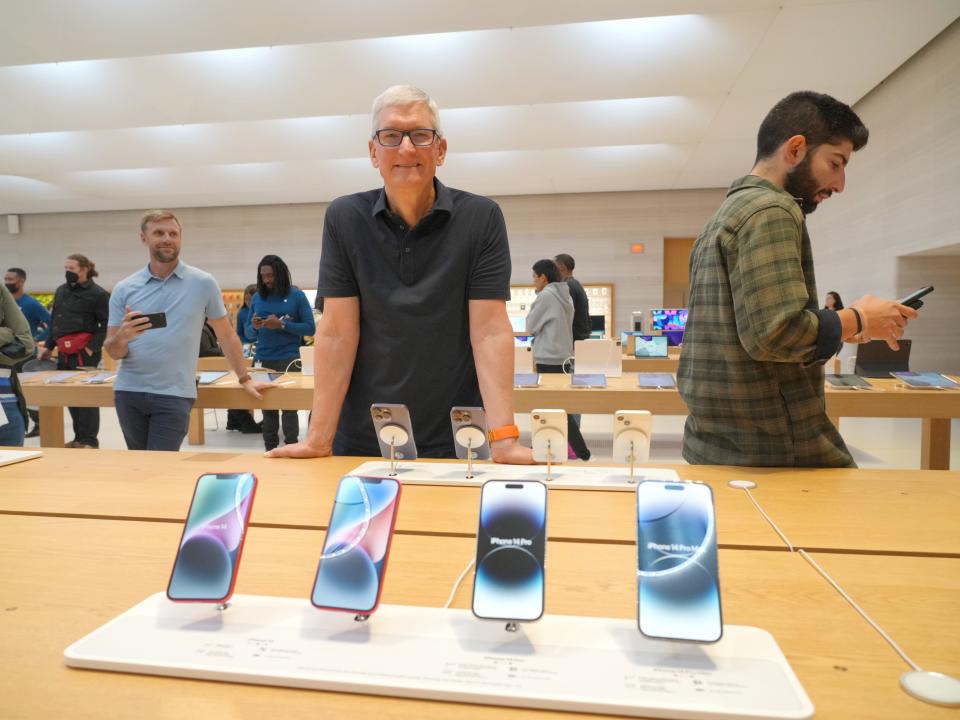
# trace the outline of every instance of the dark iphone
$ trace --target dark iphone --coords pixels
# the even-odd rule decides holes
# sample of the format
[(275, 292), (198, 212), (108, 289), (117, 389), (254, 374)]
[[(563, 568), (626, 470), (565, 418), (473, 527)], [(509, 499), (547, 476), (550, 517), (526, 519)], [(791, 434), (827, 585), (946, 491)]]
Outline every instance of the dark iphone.
[(899, 304), (908, 306), (918, 311), (924, 304), (921, 299), (920, 299), (934, 290), (934, 286), (928, 286), (914, 292), (900, 300), (899, 299)]
[(490, 480), (482, 485), (472, 609), (477, 618), (513, 621), (535, 621), (544, 613), (547, 488), (542, 482), (535, 481)]
[(167, 324), (165, 312), (156, 312), (158, 313), (140, 314), (137, 319), (141, 317), (149, 319), (151, 325), (145, 329), (154, 329), (167, 327)]

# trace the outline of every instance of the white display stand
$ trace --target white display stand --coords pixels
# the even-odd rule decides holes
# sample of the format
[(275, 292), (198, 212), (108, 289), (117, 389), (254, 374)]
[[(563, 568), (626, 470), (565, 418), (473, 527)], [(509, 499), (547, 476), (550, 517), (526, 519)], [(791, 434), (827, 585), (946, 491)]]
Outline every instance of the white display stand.
[(12, 464), (40, 457), (42, 456), (42, 450), (0, 450), (0, 466)]
[[(552, 479), (547, 481), (546, 465), (535, 465), (473, 464), (473, 479), (467, 479), (467, 463), (425, 463), (401, 461), (397, 463), (395, 477), (404, 484), (467, 486), (479, 486), (490, 479), (535, 480), (545, 481), (551, 487), (574, 489), (635, 491), (637, 481), (646, 479), (669, 481), (680, 481), (675, 470), (663, 468), (636, 468), (631, 484), (628, 467), (576, 466), (554, 465), (552, 469)], [(391, 473), (389, 461), (369, 461), (351, 470), (350, 474), (369, 477), (388, 477)]]
[(214, 606), (172, 603), (158, 592), (67, 648), (64, 655), (70, 667), (380, 695), (556, 710), (670, 718), (810, 718), (814, 708), (772, 636), (759, 628), (727, 625), (720, 643), (704, 645), (644, 639), (630, 619), (546, 615), (540, 622), (520, 625), (518, 632), (506, 632), (503, 622), (481, 621), (465, 610), (384, 605), (366, 622), (356, 622), (352, 614), (320, 611), (303, 599), (237, 595), (223, 613)]

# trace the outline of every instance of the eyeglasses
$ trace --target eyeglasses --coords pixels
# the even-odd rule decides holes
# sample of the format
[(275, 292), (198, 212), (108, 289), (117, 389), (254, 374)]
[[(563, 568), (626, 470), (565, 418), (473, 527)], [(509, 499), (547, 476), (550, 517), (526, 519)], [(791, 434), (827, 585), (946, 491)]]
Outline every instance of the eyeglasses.
[(417, 147), (426, 147), (432, 145), (440, 135), (436, 130), (427, 128), (412, 129), (414, 130), (405, 131), (393, 129), (382, 129), (375, 132), (374, 135), (379, 143), (385, 147), (397, 147), (401, 145), (404, 137), (409, 137), (412, 144)]

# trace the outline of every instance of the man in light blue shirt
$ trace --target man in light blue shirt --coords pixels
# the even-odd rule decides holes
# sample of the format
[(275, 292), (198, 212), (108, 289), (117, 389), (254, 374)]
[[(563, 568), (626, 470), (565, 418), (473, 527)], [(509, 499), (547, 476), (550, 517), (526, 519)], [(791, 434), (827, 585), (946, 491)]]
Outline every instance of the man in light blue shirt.
[[(140, 239), (149, 251), (150, 260), (145, 268), (118, 282), (111, 296), (107, 336), (104, 347), (113, 358), (122, 360), (114, 385), (115, 406), (128, 449), (178, 450), (187, 432), (190, 411), (196, 398), (196, 371), (199, 345), (204, 319), (213, 327), (228, 363), (246, 392), (258, 400), (262, 399), (259, 390), (273, 384), (253, 381), (247, 372), (239, 339), (230, 325), (219, 286), (210, 274), (185, 264), (179, 258), (181, 246), (181, 228), (179, 220), (171, 212), (154, 210), (142, 217)], [(144, 315), (165, 312), (166, 327), (154, 327)]]

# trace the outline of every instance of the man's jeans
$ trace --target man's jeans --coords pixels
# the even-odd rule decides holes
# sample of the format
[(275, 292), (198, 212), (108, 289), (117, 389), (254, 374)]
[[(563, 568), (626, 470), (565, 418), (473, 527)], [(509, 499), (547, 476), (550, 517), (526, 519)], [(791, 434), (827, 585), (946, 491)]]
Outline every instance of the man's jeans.
[(4, 425), (0, 426), (0, 446), (22, 446), (24, 443), (24, 438), (25, 428), (23, 418), (16, 400), (3, 401), (3, 408), (6, 414), (8, 422)]
[(114, 394), (116, 411), (128, 449), (133, 450), (179, 450), (188, 430), (190, 412), (194, 403), (194, 399), (168, 395), (116, 390)]
[[(282, 414), (282, 428), (285, 444), (293, 444), (298, 442), (299, 430), (298, 412), (294, 410), (261, 410), (262, 416), (262, 432), (265, 448), (269, 451), (279, 446), (279, 432), (281, 428), (281, 412)], [(293, 360), (298, 360), (299, 357), (277, 360), (261, 360), (262, 367), (269, 370), (284, 372)]]

